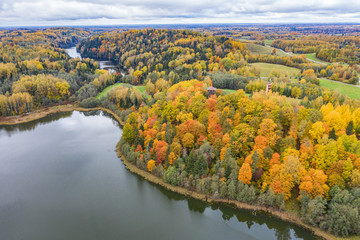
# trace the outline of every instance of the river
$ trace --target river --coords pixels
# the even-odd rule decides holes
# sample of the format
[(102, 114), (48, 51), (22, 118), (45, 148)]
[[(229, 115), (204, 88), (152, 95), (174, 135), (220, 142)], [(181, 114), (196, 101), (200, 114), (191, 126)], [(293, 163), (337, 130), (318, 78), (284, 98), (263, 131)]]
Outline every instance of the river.
[[(105, 69), (109, 71), (111, 73), (115, 71), (115, 67), (117, 66), (113, 65), (110, 61), (97, 61), (99, 64), (99, 68), (101, 69)], [(66, 53), (72, 58), (79, 58), (81, 61), (82, 57), (81, 54), (78, 52), (77, 51), (76, 46), (73, 46), (73, 47), (65, 49)]]
[(76, 46), (74, 46), (70, 48), (66, 48), (65, 50), (68, 55), (72, 58), (79, 58), (81, 60), (82, 58), (80, 53), (78, 52), (77, 51)]
[(122, 134), (117, 122), (108, 114), (98, 111), (84, 113), (76, 112), (70, 113), (58, 113), (39, 120), (13, 126), (0, 126), (0, 239), (5, 240), (20, 239), (33, 240), (82, 239), (86, 240), (99, 239), (109, 240), (116, 239), (169, 239), (173, 240), (192, 239), (228, 239), (257, 240), (268, 239), (316, 239), (310, 232), (294, 225), (260, 213), (255, 216), (248, 211), (233, 209), (225, 206), (211, 205), (173, 193), (159, 186), (149, 183), (126, 169), (121, 161), (116, 155), (115, 146)]

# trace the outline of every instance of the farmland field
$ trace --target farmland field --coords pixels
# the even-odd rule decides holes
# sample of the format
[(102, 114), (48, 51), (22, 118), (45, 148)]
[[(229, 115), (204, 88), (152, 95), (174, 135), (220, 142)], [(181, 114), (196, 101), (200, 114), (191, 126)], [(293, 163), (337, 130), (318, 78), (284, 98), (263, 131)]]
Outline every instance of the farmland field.
[(360, 100), (360, 89), (359, 87), (341, 83), (342, 82), (335, 82), (330, 80), (324, 79), (320, 79), (320, 86), (329, 89), (334, 90), (340, 93), (341, 94), (347, 95), (349, 97), (353, 99)]
[[(249, 49), (252, 54), (264, 54), (268, 55), (272, 54), (274, 48), (269, 46), (263, 46), (258, 44), (250, 43), (246, 43), (247, 48)], [(285, 56), (288, 55), (280, 50), (276, 50), (276, 55), (281, 56)]]
[(300, 70), (295, 68), (289, 67), (282, 65), (277, 64), (261, 63), (253, 63), (252, 66), (256, 66), (260, 68), (260, 76), (263, 77), (268, 77), (271, 72), (273, 69), (282, 71), (283, 73), (287, 72), (291, 75), (289, 76), (294, 76), (301, 72), (300, 71)]

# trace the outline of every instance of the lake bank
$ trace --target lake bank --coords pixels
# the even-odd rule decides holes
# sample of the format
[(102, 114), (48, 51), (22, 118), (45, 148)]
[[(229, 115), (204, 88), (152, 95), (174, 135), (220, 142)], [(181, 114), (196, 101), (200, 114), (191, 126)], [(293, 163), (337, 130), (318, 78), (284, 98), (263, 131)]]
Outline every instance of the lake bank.
[[(165, 182), (161, 179), (150, 173), (137, 167), (126, 160), (122, 153), (117, 150), (118, 155), (128, 170), (150, 182), (161, 186), (170, 191), (208, 203), (218, 203), (232, 206), (238, 209), (244, 209), (252, 211), (255, 209), (261, 211), (269, 213), (277, 218), (297, 225), (303, 228), (311, 231), (315, 235), (321, 238), (332, 240), (337, 238), (327, 233), (303, 223), (300, 218), (289, 213), (270, 209), (260, 206), (243, 203), (233, 200), (221, 199), (215, 198), (180, 187), (173, 186)], [(5, 117), (0, 119), (0, 125), (13, 125), (28, 122), (39, 119), (54, 113), (64, 112), (79, 111), (86, 112), (96, 110), (101, 110), (110, 114), (122, 125), (124, 124), (118, 116), (110, 110), (102, 108), (91, 108), (93, 109), (82, 108), (76, 105), (69, 104), (67, 105), (63, 105), (40, 109), (34, 112), (17, 116)]]
[(295, 224), (312, 232), (316, 236), (322, 239), (331, 240), (336, 240), (336, 237), (323, 231), (319, 229), (303, 223), (299, 217), (286, 212), (271, 209), (261, 206), (244, 203), (234, 200), (223, 199), (215, 198), (199, 193), (180, 187), (171, 185), (165, 182), (160, 178), (146, 171), (139, 168), (128, 161), (122, 152), (117, 149), (117, 153), (119, 157), (122, 161), (128, 170), (142, 177), (146, 180), (153, 183), (161, 186), (170, 191), (189, 197), (209, 203), (217, 203), (229, 205), (238, 209), (243, 209), (251, 211), (257, 211), (269, 213), (273, 216), (282, 220), (288, 222)]
[(40, 119), (52, 114), (63, 112), (68, 112), (77, 111), (86, 112), (96, 110), (100, 110), (106, 112), (110, 114), (118, 121), (121, 126), (125, 125), (124, 124), (120, 118), (120, 117), (116, 115), (116, 114), (109, 110), (101, 107), (93, 108), (84, 108), (79, 106), (75, 104), (68, 104), (66, 105), (61, 105), (49, 107), (44, 107), (40, 108), (35, 111), (19, 115), (12, 116), (0, 117), (0, 125), (13, 125), (30, 122), (36, 120)]

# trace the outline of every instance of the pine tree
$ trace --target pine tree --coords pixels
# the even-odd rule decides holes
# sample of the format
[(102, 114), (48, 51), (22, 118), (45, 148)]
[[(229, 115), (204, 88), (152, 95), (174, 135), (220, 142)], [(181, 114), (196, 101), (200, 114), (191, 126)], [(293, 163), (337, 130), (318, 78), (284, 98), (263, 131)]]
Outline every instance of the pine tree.
[(167, 123), (166, 125), (165, 140), (168, 144), (171, 144), (172, 140), (172, 133), (171, 124)]
[(235, 199), (236, 197), (236, 189), (235, 185), (233, 181), (230, 181), (228, 185), (228, 197), (231, 199)]
[(252, 156), (253, 163), (252, 164), (252, 169), (254, 172), (257, 167), (258, 162), (260, 157), (258, 151), (257, 153), (256, 149)]
[(197, 155), (197, 157), (196, 161), (194, 165), (194, 173), (199, 176), (201, 177), (202, 176), (207, 173), (207, 163), (203, 156), (204, 155)]
[(346, 129), (346, 134), (348, 135), (352, 135), (354, 130), (354, 126), (353, 121), (350, 121)]
[(333, 127), (329, 134), (329, 138), (336, 140), (337, 138), (335, 131), (335, 130)]

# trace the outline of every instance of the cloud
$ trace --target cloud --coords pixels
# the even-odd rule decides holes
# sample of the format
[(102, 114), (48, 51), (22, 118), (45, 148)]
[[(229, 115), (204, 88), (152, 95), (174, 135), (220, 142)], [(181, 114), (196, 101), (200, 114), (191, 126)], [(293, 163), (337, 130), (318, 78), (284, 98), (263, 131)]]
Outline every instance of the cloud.
[(38, 0), (31, 1), (27, 0), (0, 0), (0, 25), (5, 26), (28, 25), (74, 25), (83, 24), (87, 25), (139, 23), (183, 23), (240, 22), (309, 22), (313, 21), (320, 22), (359, 22), (360, 8), (360, 0), (349, 0), (345, 3), (338, 0), (303, 0), (299, 1), (277, 0), (229, 0), (225, 1), (217, 0), (183, 0), (179, 1), (159, 0), (123, 0), (119, 1), (113, 0)]

